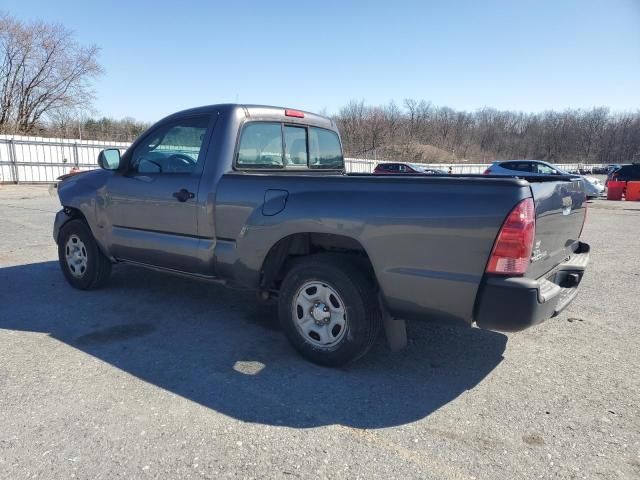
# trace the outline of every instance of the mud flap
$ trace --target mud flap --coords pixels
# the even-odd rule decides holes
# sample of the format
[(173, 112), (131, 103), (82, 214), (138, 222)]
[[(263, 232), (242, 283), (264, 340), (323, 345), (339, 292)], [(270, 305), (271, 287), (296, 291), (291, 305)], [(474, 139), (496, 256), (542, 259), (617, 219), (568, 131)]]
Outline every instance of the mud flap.
[(404, 349), (407, 345), (407, 341), (406, 324), (405, 320), (398, 319), (391, 317), (385, 308), (381, 304), (381, 314), (382, 312), (383, 325), (388, 344), (391, 351), (396, 352)]

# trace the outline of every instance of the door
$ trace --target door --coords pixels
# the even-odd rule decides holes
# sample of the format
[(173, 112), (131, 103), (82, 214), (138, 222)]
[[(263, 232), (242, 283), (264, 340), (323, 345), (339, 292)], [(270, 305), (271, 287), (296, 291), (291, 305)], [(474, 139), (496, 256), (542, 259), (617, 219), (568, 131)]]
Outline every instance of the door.
[(198, 229), (196, 212), (200, 179), (202, 174), (210, 120), (210, 115), (183, 118), (167, 122), (153, 129), (125, 155), (128, 165), (126, 173), (113, 175), (107, 183), (105, 214), (110, 230), (111, 251), (117, 259), (130, 261), (192, 273), (202, 273), (203, 265), (199, 251)]

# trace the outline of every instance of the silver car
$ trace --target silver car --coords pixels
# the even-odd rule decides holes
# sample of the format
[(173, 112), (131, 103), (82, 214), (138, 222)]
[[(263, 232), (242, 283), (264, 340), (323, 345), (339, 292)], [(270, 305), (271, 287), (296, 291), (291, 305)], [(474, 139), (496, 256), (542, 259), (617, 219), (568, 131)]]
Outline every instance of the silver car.
[(572, 174), (562, 170), (546, 162), (537, 160), (507, 160), (494, 162), (485, 170), (484, 174), (489, 175), (507, 175), (511, 176), (521, 174), (528, 176), (568, 175), (572, 177), (581, 179), (588, 198), (599, 197), (604, 192), (605, 188), (598, 178)]

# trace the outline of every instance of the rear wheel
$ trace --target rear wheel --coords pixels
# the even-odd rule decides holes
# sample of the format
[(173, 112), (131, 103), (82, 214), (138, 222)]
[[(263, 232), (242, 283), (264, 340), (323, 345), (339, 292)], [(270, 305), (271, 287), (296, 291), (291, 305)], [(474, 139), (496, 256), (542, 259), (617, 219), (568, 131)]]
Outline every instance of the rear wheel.
[(100, 250), (89, 228), (82, 220), (76, 219), (68, 222), (61, 228), (58, 240), (58, 246), (59, 264), (68, 283), (75, 288), (84, 290), (97, 289), (105, 285), (109, 278), (111, 271), (111, 262)]
[(289, 270), (282, 284), (279, 295), (279, 317), (283, 328), (293, 346), (306, 358), (315, 363), (327, 366), (340, 366), (355, 360), (365, 354), (374, 343), (379, 333), (382, 322), (374, 284), (347, 255), (320, 254), (297, 260)]

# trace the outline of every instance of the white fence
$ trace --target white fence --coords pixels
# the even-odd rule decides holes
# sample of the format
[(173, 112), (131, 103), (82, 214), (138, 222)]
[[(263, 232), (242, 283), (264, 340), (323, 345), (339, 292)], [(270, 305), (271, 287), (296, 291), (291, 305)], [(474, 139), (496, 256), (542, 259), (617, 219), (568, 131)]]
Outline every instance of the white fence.
[(97, 157), (100, 150), (109, 147), (114, 148), (127, 148), (128, 144), (113, 142), (85, 140), (57, 139), (38, 137), (28, 137), (0, 135), (0, 183), (52, 183), (61, 175), (68, 173), (73, 167), (82, 170), (97, 168)]
[[(107, 147), (124, 149), (128, 148), (129, 143), (101, 141), (12, 136), (0, 135), (0, 183), (52, 183), (60, 176), (75, 168), (82, 170), (97, 168), (97, 158), (99, 151)], [(448, 171), (455, 174), (482, 174), (489, 164), (475, 164), (461, 163), (459, 164), (430, 164), (430, 166)], [(348, 173), (372, 173), (376, 165), (384, 162), (380, 160), (345, 158), (345, 166)], [(557, 166), (565, 170), (575, 170), (579, 168), (580, 164), (558, 164)], [(588, 165), (592, 167), (601, 165)]]

